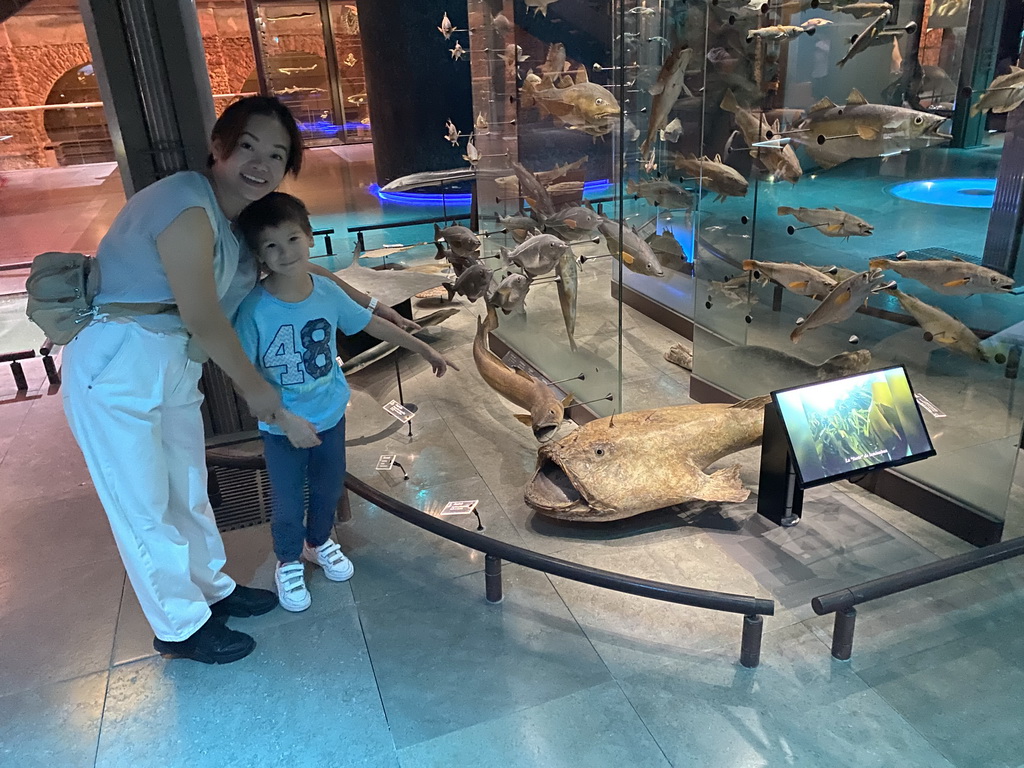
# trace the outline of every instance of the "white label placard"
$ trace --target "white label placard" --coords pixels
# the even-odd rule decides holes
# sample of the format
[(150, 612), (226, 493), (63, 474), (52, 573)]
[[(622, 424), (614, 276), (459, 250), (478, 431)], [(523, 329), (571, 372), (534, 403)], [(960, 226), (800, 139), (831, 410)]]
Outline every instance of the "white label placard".
[(378, 460), (376, 467), (376, 470), (381, 471), (387, 471), (393, 468), (396, 459), (396, 455), (381, 455)]
[(468, 515), (472, 513), (478, 504), (478, 500), (467, 500), (463, 501), (448, 501), (440, 512), (440, 516)]
[(919, 393), (915, 393), (915, 398), (919, 405), (931, 415), (937, 418), (944, 418), (948, 415), (943, 412), (923, 395)]
[(402, 423), (407, 423), (414, 417), (414, 412), (409, 410), (395, 400), (393, 400), (382, 406), (384, 410)]

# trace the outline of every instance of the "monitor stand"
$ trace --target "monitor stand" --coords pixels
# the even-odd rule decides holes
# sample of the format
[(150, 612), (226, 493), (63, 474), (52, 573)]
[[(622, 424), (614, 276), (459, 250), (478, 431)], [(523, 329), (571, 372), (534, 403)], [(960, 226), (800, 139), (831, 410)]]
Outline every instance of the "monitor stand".
[(799, 485), (783, 424), (776, 405), (773, 401), (765, 406), (758, 494), (757, 512), (772, 522), (785, 527), (795, 526), (802, 516), (803, 490)]

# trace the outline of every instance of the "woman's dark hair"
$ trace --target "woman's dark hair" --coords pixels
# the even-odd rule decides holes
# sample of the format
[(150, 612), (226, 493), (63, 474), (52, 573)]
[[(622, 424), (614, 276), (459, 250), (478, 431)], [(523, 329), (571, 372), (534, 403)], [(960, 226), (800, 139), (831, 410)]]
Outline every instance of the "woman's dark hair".
[(290, 223), (298, 224), (306, 235), (313, 236), (307, 208), (301, 200), (289, 194), (278, 192), (271, 192), (260, 199), (249, 204), (239, 215), (236, 221), (237, 227), (254, 253), (258, 251), (260, 234), (267, 228), (279, 226)]
[[(243, 98), (230, 104), (217, 120), (211, 132), (211, 139), (220, 143), (224, 151), (229, 155), (234, 151), (242, 134), (245, 130), (250, 117), (257, 115), (275, 117), (288, 133), (290, 146), (285, 171), (297, 176), (301, 168), (303, 149), (302, 137), (292, 113), (281, 101), (273, 97), (253, 96)], [(214, 159), (211, 153), (207, 161), (208, 168), (213, 166)]]

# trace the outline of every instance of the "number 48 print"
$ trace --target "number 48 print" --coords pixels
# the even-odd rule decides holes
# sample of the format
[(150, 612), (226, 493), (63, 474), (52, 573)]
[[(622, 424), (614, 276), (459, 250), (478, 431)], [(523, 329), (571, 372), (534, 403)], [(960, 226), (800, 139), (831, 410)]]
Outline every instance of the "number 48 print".
[(262, 363), (265, 368), (284, 368), (280, 375), (281, 386), (304, 383), (306, 372), (315, 379), (320, 378), (330, 373), (334, 366), (330, 345), (331, 324), (325, 319), (319, 318), (307, 322), (300, 332), (301, 352), (296, 344), (294, 325), (290, 324), (280, 326), (262, 358)]

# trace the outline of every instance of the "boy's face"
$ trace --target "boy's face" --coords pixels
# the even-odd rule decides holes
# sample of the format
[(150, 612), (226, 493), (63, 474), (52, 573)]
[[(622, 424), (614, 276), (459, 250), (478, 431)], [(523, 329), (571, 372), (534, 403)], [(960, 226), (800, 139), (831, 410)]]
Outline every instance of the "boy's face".
[(286, 222), (277, 226), (269, 226), (263, 229), (259, 236), (257, 256), (270, 272), (288, 276), (308, 274), (309, 249), (313, 246), (312, 238), (298, 223)]

